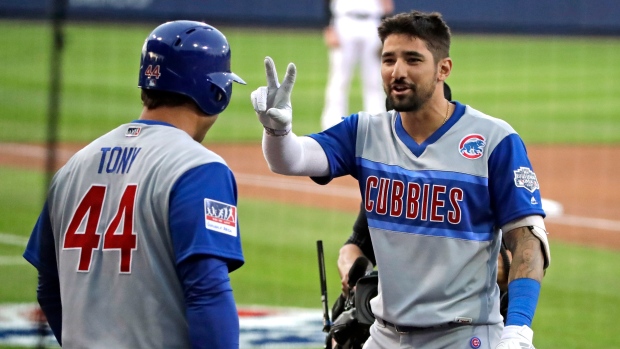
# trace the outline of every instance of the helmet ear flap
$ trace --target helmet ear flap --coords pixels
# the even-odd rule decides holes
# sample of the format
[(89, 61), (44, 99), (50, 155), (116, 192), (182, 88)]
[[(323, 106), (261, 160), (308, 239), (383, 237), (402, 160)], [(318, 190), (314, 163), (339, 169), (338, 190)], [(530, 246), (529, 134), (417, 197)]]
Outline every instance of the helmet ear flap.
[(224, 111), (228, 105), (230, 101), (230, 96), (232, 91), (232, 87), (230, 84), (223, 88), (214, 83), (209, 81), (206, 86), (203, 98), (200, 99), (199, 106), (203, 111), (210, 115), (218, 114)]

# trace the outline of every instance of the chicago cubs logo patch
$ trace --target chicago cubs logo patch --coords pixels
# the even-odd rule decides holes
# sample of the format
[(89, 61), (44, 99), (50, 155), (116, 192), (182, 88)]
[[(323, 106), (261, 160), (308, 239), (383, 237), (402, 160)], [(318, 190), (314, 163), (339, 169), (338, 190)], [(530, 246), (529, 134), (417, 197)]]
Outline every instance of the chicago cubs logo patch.
[(485, 138), (479, 134), (471, 134), (464, 137), (459, 143), (459, 151), (462, 156), (468, 159), (477, 159), (483, 156), (483, 151), (486, 144)]
[(516, 186), (519, 187), (524, 188), (533, 193), (535, 190), (539, 189), (539, 184), (536, 176), (534, 172), (530, 168), (524, 167), (520, 167), (519, 169), (514, 171), (514, 181)]
[(471, 348), (472, 348), (476, 349), (481, 347), (481, 340), (477, 337), (472, 337), (470, 340), (470, 344)]
[(204, 199), (205, 223), (207, 229), (233, 236), (237, 236), (237, 212), (236, 206), (210, 199)]

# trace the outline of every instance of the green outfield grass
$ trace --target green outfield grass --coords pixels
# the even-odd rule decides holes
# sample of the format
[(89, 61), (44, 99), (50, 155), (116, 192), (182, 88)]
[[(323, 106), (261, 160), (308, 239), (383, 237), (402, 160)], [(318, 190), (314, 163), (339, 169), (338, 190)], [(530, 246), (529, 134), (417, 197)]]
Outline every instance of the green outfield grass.
[[(449, 80), (455, 99), (505, 120), (512, 124), (528, 143), (608, 143), (620, 140), (620, 59), (620, 40), (616, 38), (589, 38), (457, 35), (453, 39), (451, 55), (454, 61), (453, 72)], [(105, 130), (137, 117), (140, 111), (139, 91), (136, 85), (141, 45), (153, 25), (104, 25), (72, 24), (67, 26), (63, 70), (63, 91), (61, 125), (61, 140), (89, 141)], [(293, 92), (294, 130), (298, 135), (318, 131), (325, 83), (327, 54), (319, 31), (222, 28), (231, 43), (233, 55), (232, 69), (247, 81), (248, 86), (235, 85), (232, 101), (209, 136), (214, 141), (259, 141), (261, 128), (254, 115), (249, 98), (251, 91), (265, 83), (263, 59), (267, 54), (273, 57), (282, 75), (288, 62), (295, 62), (298, 68), (298, 78)], [(51, 31), (44, 23), (0, 21), (0, 32), (12, 34), (0, 36), (0, 82), (0, 141), (42, 141), (45, 137), (45, 125)], [(351, 96), (351, 113), (362, 108), (357, 79)]]
[[(510, 122), (528, 143), (619, 143), (620, 136), (620, 40), (612, 38), (585, 38), (457, 35), (453, 39), (451, 55), (455, 63), (450, 82), (455, 99)], [(320, 308), (320, 293), (315, 242), (321, 238), (325, 245), (330, 303), (340, 291), (335, 262), (338, 250), (350, 232), (355, 214), (253, 200), (240, 197), (239, 214), (246, 265), (231, 275), (236, 301), (243, 305), (255, 304)], [(67, 27), (60, 133), (61, 141), (87, 142), (119, 124), (137, 118), (141, 109), (137, 79), (140, 49), (152, 25), (106, 25), (72, 24)], [(616, 333), (615, 316), (620, 310), (620, 272), (620, 253), (560, 243), (552, 240), (553, 260), (545, 281), (534, 325), (536, 347), (550, 349), (591, 348), (603, 349), (620, 348), (620, 337)], [(222, 28), (233, 49), (233, 70), (246, 80), (247, 86), (235, 85), (232, 102), (208, 135), (210, 142), (260, 142), (261, 132), (249, 100), (250, 91), (265, 83), (263, 59), (267, 54), (273, 57), (282, 75), (288, 61), (296, 62), (299, 76), (293, 92), (294, 130), (298, 135), (318, 131), (326, 76), (327, 54), (319, 31)], [(9, 21), (0, 22), (0, 38), (0, 142), (37, 143), (45, 140), (49, 58), (51, 32), (45, 23)], [(24, 246), (20, 244), (29, 234), (42, 204), (44, 176), (36, 172), (0, 166), (0, 236), (18, 236), (11, 244), (0, 239), (0, 258), (19, 258)], [(36, 274), (34, 269), (25, 263), (0, 265), (0, 303), (35, 302)], [(351, 111), (355, 113), (362, 106), (357, 79), (352, 90)]]

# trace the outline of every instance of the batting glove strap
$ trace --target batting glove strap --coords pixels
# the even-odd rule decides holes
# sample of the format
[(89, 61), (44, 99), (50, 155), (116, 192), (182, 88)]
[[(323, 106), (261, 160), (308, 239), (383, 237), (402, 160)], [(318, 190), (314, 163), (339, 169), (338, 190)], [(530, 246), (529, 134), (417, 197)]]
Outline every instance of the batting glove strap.
[(504, 327), (500, 340), (500, 341), (496, 347), (496, 349), (535, 349), (532, 343), (533, 337), (533, 330), (524, 324), (523, 326), (508, 326)]
[(288, 135), (290, 133), (291, 129), (290, 127), (286, 129), (282, 130), (275, 129), (265, 126), (264, 127), (265, 133), (270, 136), (281, 137)]

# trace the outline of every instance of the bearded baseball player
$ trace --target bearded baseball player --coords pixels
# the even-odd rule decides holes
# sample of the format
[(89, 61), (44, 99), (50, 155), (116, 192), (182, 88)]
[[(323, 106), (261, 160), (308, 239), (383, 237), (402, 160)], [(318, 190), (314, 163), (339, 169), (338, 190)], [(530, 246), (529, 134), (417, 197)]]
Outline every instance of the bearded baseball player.
[(230, 71), (231, 52), (225, 36), (215, 28), (202, 22), (175, 21), (161, 24), (149, 34), (142, 49), (139, 78), (144, 108), (139, 119), (120, 126), (97, 139), (78, 152), (56, 174), (51, 184), (45, 205), (33, 230), (24, 257), (37, 268), (39, 276), (37, 298), (59, 343), (66, 348), (239, 348), (239, 321), (228, 274), (244, 264), (237, 218), (237, 192), (235, 178), (223, 159), (199, 144), (230, 101), (233, 82), (245, 84), (242, 79)]
[[(263, 128), (263, 152), (271, 171), (286, 175), (311, 176), (317, 183), (324, 184), (336, 177), (350, 175), (358, 180), (379, 272), (378, 295), (370, 301), (375, 320), (363, 348), (410, 348), (423, 349), (454, 348), (517, 349), (532, 348), (533, 332), (531, 326), (538, 300), (542, 278), (550, 260), (550, 255), (538, 182), (521, 138), (509, 124), (459, 102), (445, 100), (442, 86), (450, 74), (453, 63), (449, 55), (451, 33), (440, 14), (414, 11), (385, 18), (378, 30), (383, 45), (381, 71), (384, 89), (393, 106), (393, 111), (377, 114), (362, 112), (347, 117), (340, 123), (320, 133), (298, 138), (292, 131), (292, 109), (290, 98), (296, 76), (296, 66), (290, 63), (280, 86), (273, 60), (265, 58), (267, 85), (252, 92), (251, 101)], [(497, 260), (502, 238), (513, 257), (509, 275), (508, 293), (510, 298), (505, 327), (502, 322), (497, 274)]]
[[(338, 268), (341, 279), (342, 291), (345, 296), (348, 292), (348, 273), (356, 259), (361, 256), (366, 257), (374, 265), (376, 265), (375, 257), (366, 216), (366, 211), (362, 203), (356, 219), (353, 225), (352, 232), (348, 239), (339, 251), (338, 262)], [(501, 248), (498, 260), (498, 270), (497, 281), (501, 291), (504, 292), (507, 290), (507, 280), (508, 282), (507, 268), (509, 268), (511, 257), (505, 248)], [(444, 81), (444, 96), (448, 101), (452, 101), (452, 91), (448, 84)], [(393, 109), (388, 99), (385, 104), (388, 110)]]

